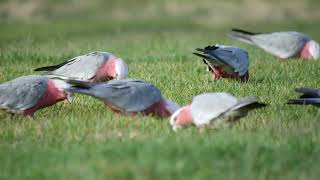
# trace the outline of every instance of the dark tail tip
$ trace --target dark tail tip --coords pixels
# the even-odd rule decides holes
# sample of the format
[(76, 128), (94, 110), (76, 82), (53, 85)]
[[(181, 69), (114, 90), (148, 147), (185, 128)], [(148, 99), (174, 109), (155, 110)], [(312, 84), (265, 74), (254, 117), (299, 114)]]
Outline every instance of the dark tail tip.
[(55, 70), (61, 66), (54, 65), (53, 66), (49, 66), (41, 67), (34, 69), (34, 71), (51, 71)]
[(249, 35), (255, 35), (259, 33), (255, 33), (240, 29), (234, 28), (233, 27), (232, 31), (235, 32), (241, 33)]
[(208, 59), (209, 58), (205, 55), (198, 53), (194, 52), (191, 54), (193, 54), (200, 57), (204, 59)]
[(200, 48), (196, 48), (195, 50), (202, 52), (204, 52), (204, 49)]
[(250, 109), (250, 110), (263, 108), (269, 106), (269, 105), (265, 103), (256, 102), (251, 104), (250, 104), (246, 106), (244, 106), (248, 109)]
[(70, 80), (72, 79), (66, 81), (66, 82), (72, 85), (72, 86), (77, 88), (88, 89), (92, 88), (95, 84), (95, 83), (81, 81), (79, 80)]

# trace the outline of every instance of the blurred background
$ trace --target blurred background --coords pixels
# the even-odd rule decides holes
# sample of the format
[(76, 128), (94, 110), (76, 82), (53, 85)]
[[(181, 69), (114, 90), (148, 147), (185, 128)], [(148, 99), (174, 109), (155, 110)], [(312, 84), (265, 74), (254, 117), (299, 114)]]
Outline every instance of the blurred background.
[(11, 52), (29, 52), (56, 56), (62, 54), (61, 60), (65, 57), (96, 50), (104, 50), (122, 54), (124, 58), (129, 57), (128, 62), (139, 53), (147, 53), (153, 50), (159, 50), (150, 54), (150, 58), (160, 55), (159, 51), (167, 51), (172, 54), (176, 53), (181, 55), (185, 54), (185, 50), (191, 50), (196, 46), (217, 43), (238, 43), (226, 40), (225, 35), (231, 28), (241, 28), (259, 32), (292, 30), (304, 32), (317, 40), (320, 36), (317, 27), (320, 22), (320, 0), (233, 0), (228, 1), (214, 0), (109, 0), (105, 1), (100, 0), (0, 0), (0, 50), (2, 55)]
[(319, 6), (319, 1), (315, 0), (245, 0), (231, 0), (227, 1), (217, 0), (201, 0), (199, 1), (189, 0), (99, 0), (9, 0), (0, 0), (0, 16), (2, 22), (7, 22), (18, 21), (28, 23), (35, 22), (39, 23), (43, 22), (65, 20), (71, 21), (78, 20), (88, 23), (91, 21), (105, 21), (112, 20), (123, 21), (136, 20), (140, 21), (145, 20), (156, 20), (165, 18), (170, 19), (178, 19), (203, 25), (211, 26), (231, 24), (242, 22), (242, 23), (269, 22), (275, 22), (285, 21), (289, 22), (296, 21), (310, 21), (319, 19), (320, 15)]

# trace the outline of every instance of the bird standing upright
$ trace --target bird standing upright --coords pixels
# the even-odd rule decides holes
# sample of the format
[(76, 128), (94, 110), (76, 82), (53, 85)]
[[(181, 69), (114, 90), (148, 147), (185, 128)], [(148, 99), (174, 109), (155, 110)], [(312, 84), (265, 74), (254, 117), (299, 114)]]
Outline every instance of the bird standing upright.
[(246, 43), (255, 45), (269, 53), (279, 58), (284, 59), (292, 58), (313, 59), (315, 60), (320, 58), (320, 47), (318, 43), (306, 35), (302, 33), (290, 31), (288, 32), (259, 33), (248, 32), (248, 31), (237, 29), (233, 29), (228, 35), (230, 38)]

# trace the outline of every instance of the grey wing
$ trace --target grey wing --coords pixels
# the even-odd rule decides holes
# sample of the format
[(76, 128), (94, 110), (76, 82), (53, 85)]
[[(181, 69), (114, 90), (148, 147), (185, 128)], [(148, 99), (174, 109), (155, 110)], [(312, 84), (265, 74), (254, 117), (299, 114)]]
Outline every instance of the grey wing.
[(223, 62), (229, 66), (225, 68), (227, 69), (225, 70), (233, 70), (233, 72), (238, 72), (240, 76), (244, 75), (248, 70), (250, 62), (249, 60), (248, 53), (244, 50), (240, 48), (236, 47), (228, 46), (221, 46), (220, 44), (219, 48), (214, 51), (211, 52)]
[(70, 63), (67, 63), (59, 68), (49, 73), (51, 75), (62, 76), (74, 79), (81, 80), (88, 80), (94, 77), (95, 76), (98, 69), (102, 65), (109, 59), (110, 53), (106, 52), (93, 52), (88, 54), (76, 57), (68, 61)]
[(42, 97), (45, 92), (47, 88), (48, 78), (43, 76), (33, 75), (29, 76), (23, 76), (0, 85), (0, 109), (5, 109), (11, 111), (22, 111), (30, 108), (37, 104), (38, 100)]
[(92, 91), (96, 97), (103, 99), (123, 109), (127, 112), (139, 112), (145, 110), (155, 103), (162, 99), (161, 93), (159, 89), (152, 85), (143, 81), (137, 80), (130, 80), (114, 80), (107, 83), (98, 85), (93, 88)]
[(295, 32), (275, 32), (277, 33), (259, 34), (255, 35), (251, 37), (252, 42), (257, 45), (257, 46), (274, 55), (283, 59), (292, 57), (298, 54), (304, 46), (306, 42), (310, 39), (309, 37), (301, 33)]
[(194, 97), (190, 107), (191, 108), (191, 112), (193, 119), (194, 124), (198, 125), (197, 126), (205, 124), (210, 124), (210, 122), (237, 105), (238, 101), (237, 100), (233, 95), (226, 93), (205, 93)]

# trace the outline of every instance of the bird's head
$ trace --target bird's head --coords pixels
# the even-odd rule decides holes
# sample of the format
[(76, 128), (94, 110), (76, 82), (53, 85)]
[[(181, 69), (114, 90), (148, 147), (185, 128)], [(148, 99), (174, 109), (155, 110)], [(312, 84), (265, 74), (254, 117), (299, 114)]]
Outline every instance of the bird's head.
[(128, 67), (126, 63), (120, 58), (115, 57), (115, 56), (112, 55), (108, 57), (108, 59), (104, 65), (99, 68), (93, 81), (99, 82), (103, 81), (114, 80), (114, 79), (119, 80), (124, 79), (128, 77)]
[(192, 118), (190, 106), (185, 106), (179, 109), (174, 113), (172, 115), (170, 118), (170, 125), (171, 125), (173, 130), (176, 131), (188, 125), (189, 124), (191, 124), (193, 119)]
[(67, 90), (72, 86), (65, 81), (65, 80), (60, 77), (50, 77), (52, 78), (48, 81), (52, 82), (53, 86), (57, 89), (59, 93), (55, 93), (57, 97), (60, 97), (64, 99), (66, 98), (68, 102), (71, 102), (72, 100), (72, 93), (69, 93)]
[(122, 79), (126, 79), (128, 76), (128, 65), (120, 58), (119, 57), (116, 61), (115, 66), (115, 79), (121, 80)]
[(309, 52), (312, 57), (310, 58), (315, 59), (319, 59), (320, 57), (320, 47), (319, 43), (318, 43), (315, 41), (311, 40), (309, 43)]

